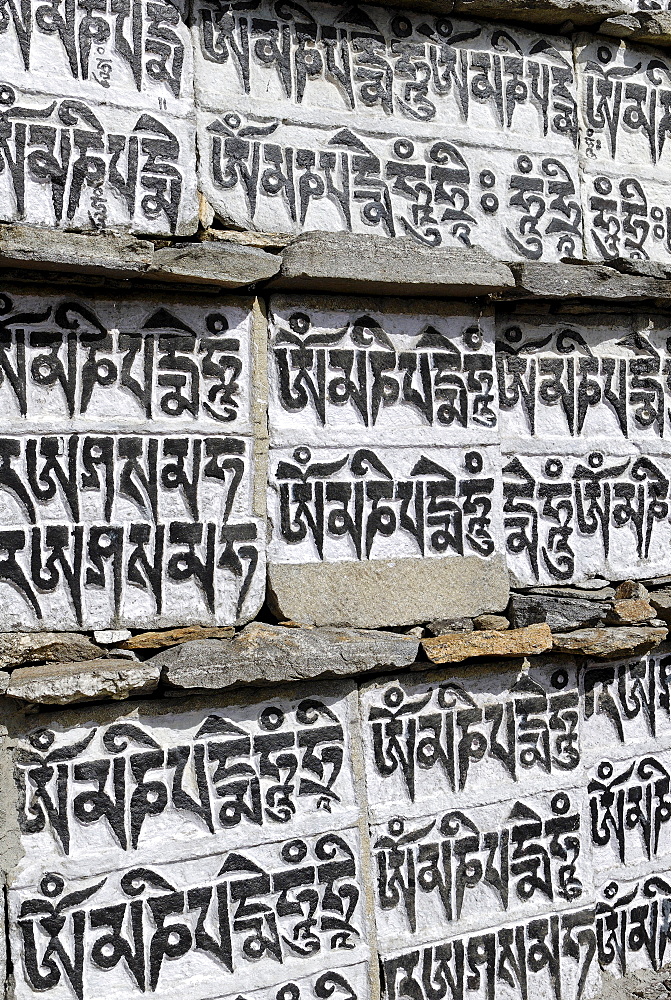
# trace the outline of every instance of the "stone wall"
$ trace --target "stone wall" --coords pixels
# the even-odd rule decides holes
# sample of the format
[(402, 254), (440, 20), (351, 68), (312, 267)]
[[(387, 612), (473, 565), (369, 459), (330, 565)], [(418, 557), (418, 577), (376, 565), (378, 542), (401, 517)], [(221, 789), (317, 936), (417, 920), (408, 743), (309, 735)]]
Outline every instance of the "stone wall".
[(382, 5), (273, 0), (0, 0), (0, 956), (1, 1000), (130, 1000), (151, 993), (161, 1000), (667, 1000), (671, 984), (671, 199), (671, 8), (665, 0), (405, 0)]

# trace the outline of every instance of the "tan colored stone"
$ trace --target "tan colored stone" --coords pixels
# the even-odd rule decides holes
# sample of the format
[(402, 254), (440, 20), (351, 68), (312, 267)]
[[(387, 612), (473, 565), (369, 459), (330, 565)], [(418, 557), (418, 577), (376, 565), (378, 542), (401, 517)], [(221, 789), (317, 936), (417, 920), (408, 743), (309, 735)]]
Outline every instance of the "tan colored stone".
[(615, 593), (615, 598), (618, 602), (620, 600), (639, 599), (647, 599), (649, 596), (649, 591), (642, 583), (637, 581), (628, 580), (620, 583), (617, 587)]
[(607, 619), (608, 624), (624, 625), (636, 624), (640, 622), (645, 622), (655, 617), (655, 610), (647, 600), (640, 598), (632, 598), (628, 599), (615, 600)]
[(231, 639), (235, 633), (234, 627), (219, 627), (187, 626), (163, 631), (152, 631), (139, 634), (120, 644), (120, 648), (133, 650), (142, 649), (161, 649), (200, 639)]
[(566, 633), (553, 633), (553, 649), (559, 652), (592, 657), (598, 659), (617, 659), (646, 653), (655, 648), (666, 638), (669, 631), (665, 628), (642, 626), (638, 627), (593, 628), (581, 629)]
[(54, 662), (71, 662), (98, 658), (102, 652), (99, 646), (93, 643), (87, 635), (75, 632), (51, 632), (11, 633), (0, 633), (0, 666), (4, 668), (27, 664)]
[(466, 633), (454, 633), (423, 640), (422, 646), (429, 659), (435, 663), (459, 662), (474, 657), (501, 657), (535, 655), (552, 648), (552, 634), (548, 624), (539, 624), (524, 628), (505, 631), (498, 630), (478, 631)]
[(479, 631), (493, 630), (500, 631), (510, 629), (511, 625), (510, 621), (505, 617), (501, 615), (489, 614), (483, 614), (474, 619), (473, 624), (474, 628)]

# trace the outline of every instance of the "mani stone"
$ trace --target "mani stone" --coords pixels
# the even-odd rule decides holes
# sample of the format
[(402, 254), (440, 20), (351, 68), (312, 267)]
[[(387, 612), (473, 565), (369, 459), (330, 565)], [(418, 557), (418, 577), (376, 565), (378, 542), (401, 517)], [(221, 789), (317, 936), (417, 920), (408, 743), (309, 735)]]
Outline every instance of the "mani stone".
[(506, 631), (495, 630), (466, 633), (456, 633), (423, 640), (421, 645), (429, 659), (435, 663), (459, 662), (474, 657), (514, 657), (540, 654), (552, 648), (552, 635), (548, 624), (539, 624), (523, 628)]
[(645, 599), (634, 598), (630, 599), (615, 600), (607, 620), (609, 624), (621, 625), (635, 624), (641, 622), (645, 622), (655, 617), (655, 611), (649, 602)]
[(149, 661), (142, 663), (121, 659), (108, 658), (73, 663), (19, 668), (13, 671), (6, 694), (11, 698), (20, 699), (29, 703), (63, 705), (76, 702), (108, 699), (121, 700), (133, 695), (147, 694), (156, 690), (160, 677), (160, 669)]
[(153, 243), (126, 235), (87, 235), (27, 225), (0, 225), (0, 268), (24, 268), (95, 274), (103, 274), (110, 277), (122, 277), (135, 276), (146, 271), (152, 261), (154, 250)]
[(508, 267), (496, 260), (480, 248), (422, 248), (410, 237), (389, 238), (373, 234), (311, 232), (300, 236), (291, 242), (283, 252), (280, 274), (272, 283), (270, 287), (330, 292), (425, 296), (475, 296), (514, 287), (514, 280)]
[(552, 637), (554, 650), (563, 653), (592, 657), (598, 659), (616, 659), (645, 654), (655, 648), (665, 639), (669, 631), (665, 628), (645, 626), (638, 627), (588, 628), (566, 633), (555, 633)]
[(371, 560), (366, 562), (272, 563), (268, 566), (269, 603), (275, 617), (305, 624), (344, 626), (371, 628), (420, 624), (428, 621), (477, 616), (484, 613), (503, 611), (508, 603), (509, 591), (507, 570), (502, 556), (497, 555), (486, 560), (473, 556), (421, 559)]
[(513, 626), (517, 628), (545, 622), (554, 630), (571, 629), (604, 622), (611, 608), (610, 603), (586, 599), (568, 598), (537, 594), (511, 594), (509, 612)]
[(166, 248), (156, 251), (148, 275), (155, 278), (169, 278), (174, 280), (210, 284), (225, 288), (238, 288), (271, 278), (280, 270), (280, 260), (278, 256), (267, 253), (260, 249), (228, 243), (185, 243), (175, 247)]
[(0, 667), (5, 668), (27, 663), (62, 662), (89, 660), (100, 656), (102, 650), (85, 635), (73, 632), (44, 632), (18, 633), (0, 633)]
[(207, 639), (216, 639), (223, 640), (232, 638), (235, 633), (234, 627), (209, 627), (193, 625), (162, 631), (155, 631), (145, 632), (126, 639), (122, 644), (122, 648), (127, 650), (160, 649), (191, 641)]
[(419, 640), (413, 637), (385, 631), (329, 628), (286, 628), (253, 622), (229, 641), (201, 640), (181, 645), (159, 654), (148, 661), (162, 671), (163, 680), (175, 687), (219, 689), (258, 683), (282, 683), (321, 677), (347, 676), (383, 667), (406, 667), (415, 662), (419, 648)]

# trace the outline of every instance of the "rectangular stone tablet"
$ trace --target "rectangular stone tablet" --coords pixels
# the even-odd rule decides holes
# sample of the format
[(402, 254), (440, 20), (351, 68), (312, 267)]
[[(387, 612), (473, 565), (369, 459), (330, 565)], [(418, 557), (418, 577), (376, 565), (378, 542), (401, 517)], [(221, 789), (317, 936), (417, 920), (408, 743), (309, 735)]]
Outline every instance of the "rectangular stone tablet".
[[(265, 352), (265, 331), (253, 300), (133, 296), (119, 302), (58, 292), (37, 294), (9, 291), (3, 295), (1, 403), (5, 417), (2, 440), (0, 532), (6, 556), (0, 563), (0, 622), (5, 629), (104, 628), (127, 623), (135, 627), (195, 623), (228, 624), (253, 617), (264, 598), (263, 507), (255, 476), (264, 474), (264, 414), (252, 394), (252, 374)], [(257, 465), (255, 434), (260, 431), (262, 465)]]

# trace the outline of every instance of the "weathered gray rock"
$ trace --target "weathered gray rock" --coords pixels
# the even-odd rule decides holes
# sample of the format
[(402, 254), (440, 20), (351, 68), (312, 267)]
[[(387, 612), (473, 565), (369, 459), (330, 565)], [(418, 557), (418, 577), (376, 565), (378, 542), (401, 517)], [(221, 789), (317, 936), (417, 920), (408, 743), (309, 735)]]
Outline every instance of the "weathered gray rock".
[(507, 630), (511, 627), (511, 623), (505, 616), (490, 614), (484, 614), (473, 620), (473, 627), (477, 630), (481, 631), (490, 630), (496, 630), (500, 631)]
[(552, 648), (552, 635), (549, 627), (544, 623), (523, 628), (506, 631), (496, 630), (467, 633), (451, 633), (422, 641), (422, 647), (430, 660), (435, 663), (457, 662), (476, 657), (514, 657), (540, 654)]
[(77, 702), (108, 699), (119, 700), (130, 696), (151, 693), (157, 687), (160, 677), (160, 668), (149, 661), (141, 663), (120, 659), (104, 658), (84, 662), (19, 668), (13, 671), (6, 693), (8, 697), (22, 700), (29, 703), (62, 705)]
[(509, 268), (479, 248), (420, 248), (412, 238), (402, 237), (393, 240), (373, 234), (311, 232), (295, 238), (283, 252), (280, 274), (271, 284), (273, 288), (352, 293), (437, 296), (467, 296), (514, 288), (515, 283)]
[(649, 602), (654, 609), (658, 618), (662, 619), (663, 621), (671, 624), (671, 588), (651, 592), (649, 598)]
[(604, 623), (611, 608), (609, 603), (593, 600), (554, 596), (534, 593), (529, 595), (511, 594), (509, 613), (513, 626), (517, 628), (545, 622), (554, 630), (561, 630), (579, 628), (589, 625)]
[(615, 588), (601, 586), (595, 590), (584, 589), (572, 586), (562, 587), (533, 587), (528, 589), (527, 593), (543, 596), (551, 596), (566, 599), (572, 599), (596, 601), (608, 601), (613, 599), (615, 595)]
[(533, 263), (514, 263), (510, 265), (516, 281), (517, 290), (530, 296), (554, 299), (572, 297), (584, 299), (628, 300), (645, 299), (667, 300), (671, 298), (671, 280), (659, 280), (639, 275), (625, 275), (610, 267), (599, 264), (592, 265), (531, 262)]
[(460, 632), (469, 632), (474, 630), (474, 624), (472, 619), (467, 617), (453, 619), (433, 620), (427, 624), (427, 629), (429, 633), (435, 636), (441, 635), (451, 631)]
[[(616, 17), (628, 11), (625, 3), (620, 0), (476, 0), (440, 0), (418, 0), (421, 6), (427, 5), (427, 9), (438, 9), (445, 13), (457, 13), (489, 19), (522, 20), (526, 25), (541, 24), (562, 26), (568, 21), (576, 26), (596, 26), (609, 17)], [(393, 6), (402, 5), (402, 0), (398, 0)]]
[(600, 34), (604, 34), (610, 37), (621, 38), (627, 38), (633, 35), (640, 30), (640, 22), (633, 14), (622, 14), (620, 15), (611, 17), (602, 22), (598, 29)]
[(22, 664), (81, 661), (93, 659), (101, 655), (101, 649), (85, 635), (73, 632), (51, 632), (13, 633), (0, 633), (0, 668), (12, 667)]
[(452, 559), (421, 559), (371, 560), (366, 562), (306, 563), (299, 564), (275, 563), (268, 566), (269, 602), (276, 617), (305, 624), (346, 626), (369, 628), (418, 624), (426, 621), (473, 617), (483, 613), (503, 611), (508, 603), (508, 575), (502, 556), (484, 560), (471, 555)]
[(213, 229), (206, 229), (201, 236), (202, 241), (227, 242), (250, 247), (256, 247), (260, 249), (283, 249), (296, 238), (293, 234), (285, 233), (268, 233), (242, 230), (244, 231)]
[(566, 633), (553, 633), (553, 650), (560, 652), (602, 659), (616, 659), (643, 654), (657, 647), (667, 637), (668, 629), (648, 626), (635, 627), (593, 628), (582, 629)]
[(94, 274), (104, 274), (111, 277), (123, 277), (136, 276), (146, 271), (152, 262), (154, 247), (150, 241), (135, 238), (129, 235), (87, 235), (25, 225), (0, 225), (0, 267), (23, 268)]
[(382, 667), (405, 667), (415, 662), (420, 642), (414, 637), (391, 632), (330, 628), (286, 628), (253, 622), (230, 640), (199, 640), (174, 647), (159, 654), (147, 662), (162, 671), (163, 680), (176, 687), (218, 689), (258, 683), (280, 683), (320, 677), (347, 676)]
[(653, 589), (658, 590), (666, 588), (671, 584), (671, 575), (645, 579), (638, 581), (648, 589), (653, 590)]
[(280, 258), (255, 247), (237, 245), (231, 242), (203, 242), (199, 243), (188, 243), (156, 251), (148, 275), (154, 278), (170, 278), (174, 280), (210, 284), (225, 288), (237, 288), (263, 281), (278, 273), (280, 266)]
[(640, 26), (631, 36), (631, 41), (642, 42), (647, 44), (668, 46), (671, 42), (671, 13), (667, 11), (657, 11), (649, 13), (638, 12), (636, 16)]

